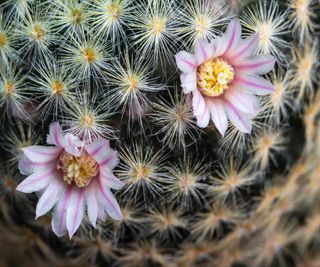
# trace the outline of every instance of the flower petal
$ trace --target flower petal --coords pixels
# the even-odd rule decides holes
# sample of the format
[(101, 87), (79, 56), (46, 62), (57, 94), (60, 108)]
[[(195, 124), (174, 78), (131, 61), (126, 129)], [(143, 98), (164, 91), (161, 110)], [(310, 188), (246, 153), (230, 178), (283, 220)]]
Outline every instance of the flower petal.
[(84, 213), (85, 207), (85, 203), (84, 190), (78, 188), (74, 186), (72, 189), (69, 202), (66, 219), (66, 226), (69, 234), (70, 240), (79, 227), (81, 223)]
[(271, 70), (272, 70), (276, 62), (274, 57), (270, 55), (256, 55), (258, 56), (253, 56), (247, 59), (243, 62), (238, 64), (235, 64), (235, 71), (237, 74), (237, 71), (249, 73), (258, 74), (263, 74), (267, 73)]
[(59, 199), (61, 195), (64, 191), (65, 190), (65, 186), (63, 182), (58, 180), (53, 182), (46, 188), (46, 189), (42, 195), (39, 199), (39, 200), (36, 207), (36, 218), (37, 218), (47, 213), (56, 203)]
[(94, 181), (92, 181), (86, 189), (85, 191), (85, 195), (87, 208), (88, 217), (91, 223), (95, 228), (98, 214), (99, 208), (98, 202), (96, 194), (96, 188), (98, 185), (98, 183)]
[(21, 192), (28, 193), (36, 192), (37, 191), (43, 189), (48, 185), (51, 180), (58, 176), (59, 176), (59, 174), (56, 170), (50, 169), (46, 169), (44, 170), (35, 172), (35, 173), (29, 176), (25, 179), (17, 186), (16, 190)]
[(242, 132), (246, 133), (250, 133), (252, 128), (252, 123), (250, 117), (246, 114), (243, 113), (237, 109), (230, 103), (226, 100), (225, 99), (224, 103), (227, 116), (234, 125), (237, 128)]
[(185, 51), (181, 51), (175, 55), (176, 62), (178, 67), (181, 71), (186, 73), (194, 71), (197, 67), (197, 62), (195, 56)]
[(238, 19), (232, 19), (228, 26), (226, 31), (222, 37), (224, 41), (224, 48), (225, 46), (223, 53), (226, 54), (231, 50), (235, 48), (239, 42), (240, 38), (241, 40), (241, 36), (242, 28), (240, 22)]
[(196, 90), (192, 91), (192, 93), (193, 97), (192, 102), (194, 116), (202, 115), (206, 107), (206, 104), (204, 99), (202, 95), (198, 90)]
[(52, 169), (56, 167), (56, 165), (55, 161), (54, 161), (47, 163), (37, 163), (33, 162), (28, 158), (24, 155), (23, 154), (19, 162), (18, 167), (20, 171), (21, 174), (28, 176), (37, 171)]
[(104, 207), (109, 216), (116, 220), (121, 220), (122, 218), (122, 216), (120, 208), (115, 198), (110, 190), (104, 187), (102, 183), (100, 181), (99, 185), (98, 190), (99, 188), (100, 197)]
[(181, 81), (181, 85), (183, 88), (183, 92), (186, 94), (190, 93), (192, 91), (197, 89), (197, 76), (195, 71), (187, 73), (181, 73), (180, 77)]
[(204, 40), (198, 40), (195, 45), (195, 54), (197, 62), (198, 66), (199, 65), (207, 60), (211, 57), (212, 57), (214, 51), (212, 46), (208, 41), (203, 39)]
[(50, 146), (44, 147), (46, 146), (30, 146), (22, 149), (24, 153), (32, 162), (39, 163), (48, 163), (53, 161), (57, 159), (60, 155), (63, 150), (63, 149), (59, 147)]
[(109, 169), (110, 168), (101, 168), (100, 171), (99, 176), (100, 180), (104, 187), (115, 189), (117, 190), (122, 188), (124, 184), (122, 181), (121, 181), (116, 177), (113, 174)]
[(72, 134), (69, 133), (65, 135), (65, 147), (64, 147), (66, 151), (76, 157), (79, 157), (81, 154), (81, 152), (78, 147), (81, 147), (82, 145), (82, 144), (78, 138)]
[(211, 99), (208, 103), (209, 108), (211, 115), (211, 117), (216, 127), (221, 134), (223, 137), (228, 127), (228, 120), (225, 111), (223, 103), (223, 101), (219, 99)]
[(239, 88), (241, 88), (247, 91), (256, 95), (265, 95), (270, 94), (274, 91), (274, 87), (271, 82), (263, 78), (256, 75), (238, 75), (233, 82), (233, 86)]
[(119, 161), (118, 155), (116, 151), (110, 148), (109, 141), (106, 141), (108, 140), (101, 138), (99, 138), (90, 144), (85, 146), (85, 149), (89, 154), (92, 157), (98, 162), (100, 167), (108, 167), (112, 169), (118, 165)]
[(210, 113), (208, 107), (208, 105), (206, 105), (203, 114), (199, 115), (197, 115), (197, 125), (202, 128), (204, 128), (208, 126), (210, 119)]
[(65, 234), (67, 230), (66, 223), (66, 217), (70, 199), (71, 191), (72, 186), (68, 186), (68, 188), (62, 193), (61, 197), (55, 207), (53, 214), (52, 221), (51, 223), (53, 232), (59, 237), (60, 237)]
[(250, 56), (257, 50), (259, 42), (259, 36), (258, 34), (254, 34), (254, 35), (248, 37), (240, 41), (238, 46), (237, 49), (231, 52), (227, 55), (226, 55), (229, 62), (232, 64), (241, 62), (241, 61)]
[(49, 127), (49, 133), (47, 136), (47, 143), (50, 144), (63, 148), (65, 147), (65, 143), (64, 136), (62, 129), (58, 121), (57, 122), (51, 123)]
[(253, 114), (256, 112), (254, 108), (253, 104), (251, 100), (252, 99), (249, 94), (247, 94), (240, 89), (233, 86), (227, 90), (226, 91), (224, 95), (224, 98), (228, 100), (231, 104), (239, 110), (245, 113)]

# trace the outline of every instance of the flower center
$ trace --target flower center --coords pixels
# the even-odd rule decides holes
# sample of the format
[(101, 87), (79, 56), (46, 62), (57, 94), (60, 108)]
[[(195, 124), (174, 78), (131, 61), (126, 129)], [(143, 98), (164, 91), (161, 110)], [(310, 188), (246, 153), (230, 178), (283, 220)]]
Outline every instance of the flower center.
[(232, 67), (226, 62), (220, 58), (214, 58), (208, 60), (200, 65), (197, 70), (197, 84), (202, 94), (209, 96), (218, 96), (222, 94), (224, 90), (228, 88), (229, 83), (233, 80), (234, 76), (234, 71)]
[(98, 163), (91, 157), (85, 152), (80, 156), (76, 157), (66, 152), (63, 152), (60, 157), (59, 163), (57, 168), (62, 170), (64, 174), (63, 180), (69, 184), (75, 183), (79, 188), (86, 187), (92, 179), (98, 174), (99, 168)]
[(0, 31), (0, 49), (3, 48), (6, 43), (6, 36), (2, 33)]

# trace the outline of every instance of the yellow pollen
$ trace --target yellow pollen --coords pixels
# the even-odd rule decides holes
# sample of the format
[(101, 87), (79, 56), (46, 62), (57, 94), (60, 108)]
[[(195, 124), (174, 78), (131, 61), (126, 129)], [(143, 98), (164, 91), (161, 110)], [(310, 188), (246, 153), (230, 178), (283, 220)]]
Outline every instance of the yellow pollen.
[(13, 93), (14, 89), (14, 84), (10, 81), (8, 81), (4, 83), (4, 90), (7, 95), (11, 95)]
[(31, 34), (33, 35), (34, 39), (38, 40), (42, 39), (44, 35), (44, 31), (42, 27), (39, 25), (34, 25), (34, 27), (32, 29)]
[(83, 153), (80, 157), (76, 157), (66, 152), (63, 152), (60, 157), (60, 160), (57, 168), (63, 170), (63, 180), (70, 185), (73, 183), (80, 188), (86, 187), (90, 183), (91, 179), (95, 177), (98, 173), (99, 169), (98, 163), (91, 157), (87, 153)]
[(119, 5), (115, 4), (117, 3), (113, 3), (111, 4), (106, 7), (106, 11), (109, 16), (114, 20), (116, 20), (121, 14), (120, 10)]
[(93, 49), (91, 48), (87, 48), (83, 51), (83, 55), (85, 59), (86, 59), (88, 63), (93, 63), (96, 59), (96, 55)]
[(232, 67), (226, 63), (223, 59), (219, 58), (214, 58), (208, 60), (200, 65), (197, 70), (197, 84), (202, 94), (209, 96), (213, 96), (215, 97), (223, 94), (224, 90), (228, 88), (229, 83), (233, 80), (234, 76), (234, 72)]
[(0, 50), (3, 46), (4, 48), (4, 44), (5, 45), (7, 40), (5, 35), (4, 34), (0, 32)]
[(64, 88), (63, 84), (59, 81), (54, 81), (51, 86), (54, 94), (61, 95), (64, 89)]
[(82, 10), (78, 9), (75, 9), (71, 10), (71, 12), (72, 22), (76, 24), (80, 24), (81, 23), (83, 19), (82, 14)]

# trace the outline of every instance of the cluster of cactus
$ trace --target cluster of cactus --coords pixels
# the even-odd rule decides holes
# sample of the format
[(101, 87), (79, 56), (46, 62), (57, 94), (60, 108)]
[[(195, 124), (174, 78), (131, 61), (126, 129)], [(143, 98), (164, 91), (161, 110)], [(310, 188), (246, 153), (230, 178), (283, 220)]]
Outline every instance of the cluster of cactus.
[[(319, 41), (320, 5), (319, 0), (51, 0), (4, 0), (0, 7), (0, 265), (4, 267), (66, 266), (183, 267), (260, 267), (275, 266), (320, 267), (320, 85), (319, 69), (320, 47)], [(54, 122), (59, 122), (65, 134), (71, 134), (87, 145), (94, 144), (95, 140), (108, 139), (113, 151), (117, 151), (120, 159), (112, 173), (123, 183), (110, 186), (121, 210), (122, 217), (104, 216), (93, 223), (88, 206), (88, 216), (84, 215), (78, 230), (71, 231), (67, 223), (70, 238), (53, 233), (51, 224), (52, 212), (39, 216), (37, 201), (43, 192), (32, 194), (21, 193), (16, 187), (26, 178), (20, 163), (29, 146), (43, 146)], [(214, 120), (206, 123), (196, 114), (194, 100), (186, 87), (177, 55), (182, 50), (193, 51), (199, 40), (211, 41), (228, 32), (227, 27), (235, 18), (241, 22), (243, 37), (258, 36), (258, 48), (252, 53), (272, 55), (276, 60), (274, 70), (256, 80), (273, 86), (273, 90), (257, 97), (258, 108), (247, 129), (227, 114), (230, 121), (225, 129)]]

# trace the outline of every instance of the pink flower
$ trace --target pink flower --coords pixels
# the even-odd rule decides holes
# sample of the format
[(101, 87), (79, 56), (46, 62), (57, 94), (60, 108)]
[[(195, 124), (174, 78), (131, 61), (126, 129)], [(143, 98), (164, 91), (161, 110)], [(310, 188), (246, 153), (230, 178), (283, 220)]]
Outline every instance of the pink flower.
[(118, 159), (117, 152), (111, 149), (107, 140), (102, 138), (99, 138), (89, 144), (83, 144), (78, 138), (71, 134), (64, 134), (59, 123), (51, 123), (50, 130), (47, 139), (47, 143), (54, 146), (31, 146), (23, 149), (25, 155), (19, 163), (19, 167), (22, 174), (29, 175), (26, 179), (17, 186), (17, 190), (26, 193), (37, 192), (41, 195), (37, 204), (36, 211), (36, 218), (45, 214), (54, 208), (52, 222), (52, 228), (57, 236), (62, 236), (67, 230), (71, 238), (79, 227), (86, 209), (91, 224), (95, 227), (97, 219), (105, 219), (106, 213), (114, 219), (119, 220), (122, 216), (120, 208), (110, 189), (120, 189), (124, 184), (113, 175), (112, 170), (118, 163)]
[(270, 55), (253, 55), (258, 46), (259, 38), (257, 34), (244, 39), (241, 38), (241, 25), (238, 19), (233, 19), (228, 26), (226, 32), (221, 36), (217, 37), (210, 42), (203, 40), (198, 41), (195, 46), (195, 54), (193, 55), (185, 51), (180, 51), (176, 56), (176, 62), (178, 67), (181, 71), (181, 85), (185, 94), (192, 93), (192, 103), (194, 115), (197, 119), (197, 125), (200, 127), (206, 127), (209, 123), (210, 117), (219, 131), (223, 136), (228, 126), (228, 118), (241, 132), (250, 133), (252, 126), (251, 119), (257, 114), (259, 107), (259, 103), (256, 95), (261, 95), (270, 94), (274, 89), (272, 84), (265, 79), (259, 76), (268, 72), (273, 69), (276, 60)]

